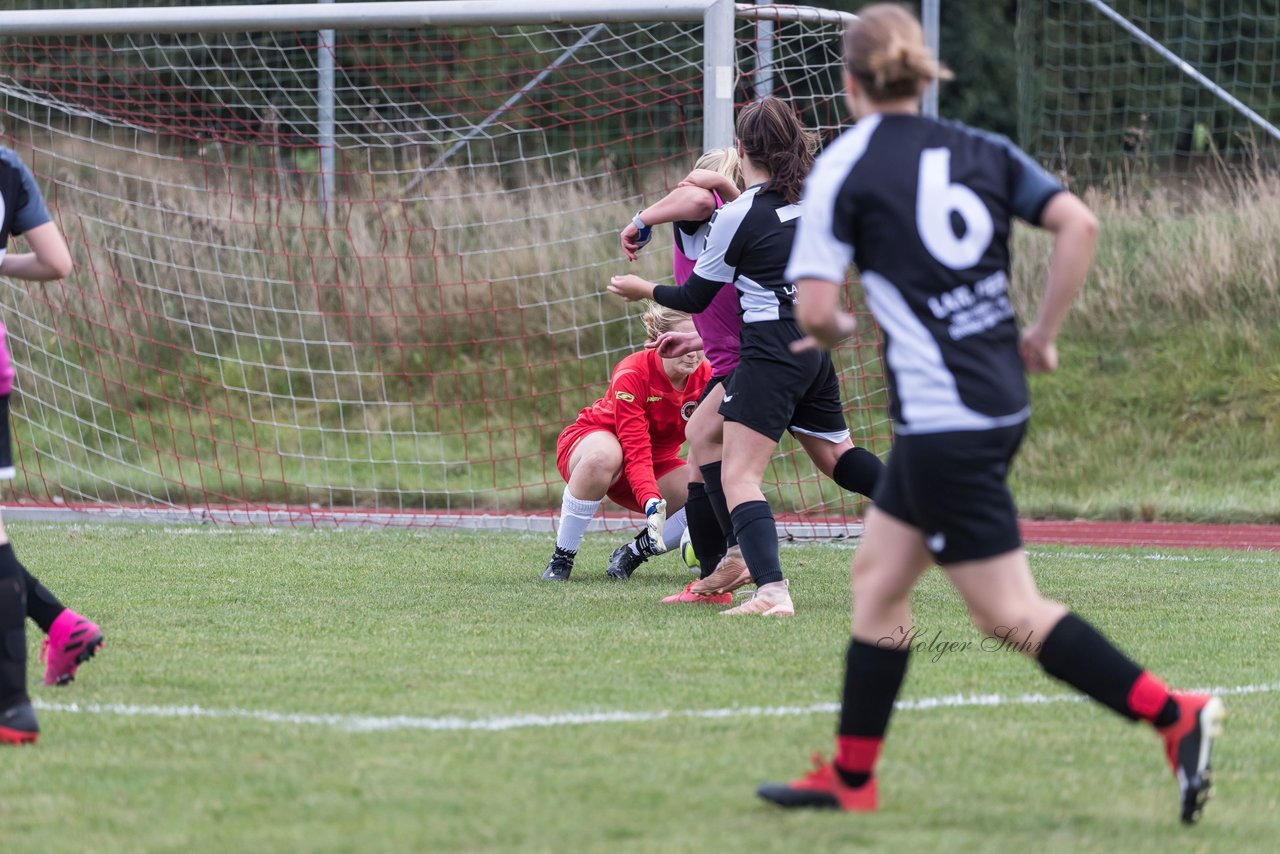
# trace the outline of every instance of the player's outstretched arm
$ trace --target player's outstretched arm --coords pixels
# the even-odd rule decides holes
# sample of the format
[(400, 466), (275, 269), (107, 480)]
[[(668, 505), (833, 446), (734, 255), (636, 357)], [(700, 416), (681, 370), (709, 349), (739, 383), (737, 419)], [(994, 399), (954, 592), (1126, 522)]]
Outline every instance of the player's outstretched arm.
[(611, 277), (608, 291), (628, 301), (650, 299), (666, 307), (691, 314), (699, 313), (708, 307), (724, 284), (703, 279), (695, 271), (683, 286), (656, 285), (632, 274), (627, 274)]
[(1024, 332), (1021, 343), (1021, 353), (1026, 370), (1031, 373), (1053, 372), (1058, 364), (1056, 340), (1069, 308), (1083, 285), (1092, 260), (1098, 232), (1098, 224), (1094, 215), (1076, 195), (1062, 191), (1051, 198), (1042, 212), (1040, 226), (1054, 233), (1054, 244), (1044, 296), (1036, 319)]
[[(647, 515), (650, 501), (658, 501), (665, 514), (665, 505), (653, 469), (653, 449), (648, 417), (648, 387), (635, 370), (615, 374), (611, 387), (615, 417), (615, 432), (623, 451), (623, 474)], [(656, 542), (661, 542), (660, 531)]]
[(683, 221), (699, 222), (708, 219), (716, 210), (715, 199), (711, 192), (699, 187), (690, 185), (677, 187), (656, 203), (644, 209), (642, 216), (645, 223), (650, 226), (672, 222)]
[(609, 292), (629, 302), (651, 299), (656, 285), (633, 274), (624, 274), (612, 277), (607, 288)]
[[(681, 185), (657, 202), (639, 212), (637, 216), (647, 228), (671, 222), (683, 221), (700, 222), (710, 218), (716, 207), (715, 198), (709, 190), (691, 185)], [(620, 233), (620, 245), (625, 256), (634, 262), (638, 250), (644, 245), (639, 227), (634, 221), (625, 226)]]
[(24, 236), (32, 251), (25, 253), (8, 253), (0, 263), (0, 275), (31, 281), (49, 281), (65, 278), (72, 271), (72, 261), (68, 247), (56, 223), (47, 222), (25, 232)]

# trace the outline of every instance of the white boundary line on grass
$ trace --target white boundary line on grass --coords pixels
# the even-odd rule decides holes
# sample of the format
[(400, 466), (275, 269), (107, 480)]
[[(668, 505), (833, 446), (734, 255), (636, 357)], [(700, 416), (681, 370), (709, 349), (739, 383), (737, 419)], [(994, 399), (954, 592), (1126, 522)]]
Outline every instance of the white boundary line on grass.
[[(42, 712), (138, 717), (189, 718), (244, 720), (301, 727), (321, 726), (352, 733), (366, 733), (413, 730), (428, 731), (501, 731), (612, 723), (647, 723), (678, 719), (705, 719), (787, 717), (836, 713), (840, 707), (833, 703), (793, 706), (643, 711), (616, 711), (507, 716), (482, 718), (348, 715), (291, 713), (242, 709), (215, 709), (198, 706), (145, 706), (121, 704), (72, 703), (50, 702), (37, 699), (32, 702)], [(900, 701), (895, 705), (898, 711), (924, 711), (946, 708), (1024, 706), (1080, 702), (1087, 699), (1081, 695), (1028, 693), (1020, 695), (978, 694), (960, 694)], [(1256, 684), (1243, 686), (1191, 689), (1197, 693), (1210, 693), (1220, 696), (1272, 693), (1280, 691), (1280, 684)]]

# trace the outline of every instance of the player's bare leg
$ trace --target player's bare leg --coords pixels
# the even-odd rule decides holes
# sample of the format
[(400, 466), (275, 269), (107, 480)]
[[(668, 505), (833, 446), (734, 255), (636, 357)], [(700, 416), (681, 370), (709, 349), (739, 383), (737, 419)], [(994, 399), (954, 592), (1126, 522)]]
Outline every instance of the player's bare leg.
[(795, 613), (788, 584), (781, 571), (776, 523), (761, 488), (764, 471), (777, 447), (775, 440), (740, 423), (728, 421), (724, 425), (725, 457), (723, 465), (725, 496), (731, 512), (735, 535), (757, 590), (751, 600), (738, 607), (722, 612), (727, 615), (791, 616)]
[(839, 442), (832, 442), (822, 437), (795, 432), (795, 437), (817, 469), (846, 491), (858, 493), (868, 498), (872, 497), (885, 467), (877, 456), (864, 448), (856, 446), (847, 438)]
[(585, 435), (572, 450), (568, 466), (570, 476), (563, 495), (555, 550), (541, 578), (546, 581), (568, 581), (581, 539), (611, 485), (620, 475), (623, 463), (622, 447), (615, 435), (605, 431), (595, 431)]

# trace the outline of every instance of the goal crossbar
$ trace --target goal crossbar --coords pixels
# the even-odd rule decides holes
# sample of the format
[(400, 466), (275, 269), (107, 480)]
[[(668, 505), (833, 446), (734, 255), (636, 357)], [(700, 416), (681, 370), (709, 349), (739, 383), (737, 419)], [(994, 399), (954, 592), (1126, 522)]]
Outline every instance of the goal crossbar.
[(704, 22), (707, 32), (704, 66), (708, 83), (704, 92), (704, 145), (712, 148), (732, 144), (732, 47), (734, 19), (755, 20), (767, 28), (773, 21), (844, 25), (857, 19), (853, 14), (806, 6), (735, 4), (730, 0), (633, 0), (622, 6), (590, 0), (543, 0), (537, 3), (513, 3), (508, 0), (417, 0), (413, 2), (367, 2), (344, 4), (304, 4), (139, 8), (86, 8), (69, 17), (64, 10), (0, 11), (0, 36), (20, 37), (120, 35), (134, 33), (167, 34), (223, 33), (244, 31), (281, 32), (472, 26), (564, 25), (657, 22)]
[[(393, 27), (481, 25), (564, 24), (702, 20), (721, 0), (631, 0), (623, 5), (582, 0), (543, 0), (537, 3), (513, 3), (508, 0), (418, 0), (414, 2), (376, 2), (345, 4), (304, 4), (139, 8), (89, 8), (76, 10), (70, 17), (65, 10), (0, 11), (0, 36), (61, 36), (148, 33), (187, 33), (243, 31), (288, 31), (318, 29), (375, 29)], [(735, 18), (763, 20), (848, 23), (856, 18), (851, 13), (801, 6), (734, 4)]]
[(375, 29), (391, 27), (436, 27), (477, 24), (501, 26), (543, 23), (576, 24), (600, 22), (699, 21), (717, 0), (633, 0), (624, 5), (568, 0), (542, 0), (537, 3), (514, 3), (507, 0), (419, 0), (415, 2), (379, 2), (344, 4), (302, 4), (190, 7), (80, 9), (72, 17), (61, 11), (0, 11), (0, 33), (15, 35), (92, 35), (96, 34), (225, 32), (245, 30), (280, 31), (319, 29)]

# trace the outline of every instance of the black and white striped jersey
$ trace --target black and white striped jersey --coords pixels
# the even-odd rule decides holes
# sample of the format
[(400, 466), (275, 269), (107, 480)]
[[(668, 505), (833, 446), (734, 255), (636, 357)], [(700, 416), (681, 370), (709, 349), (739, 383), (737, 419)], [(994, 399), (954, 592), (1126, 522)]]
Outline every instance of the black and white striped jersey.
[(687, 258), (696, 260), (705, 247), (710, 225), (710, 220), (700, 222), (690, 221), (678, 221), (673, 224), (673, 235), (675, 247)]
[(883, 332), (891, 395), (891, 413), (899, 434), (991, 429), (1024, 421), (1029, 413), (1029, 398), (1018, 346), (1018, 331), (1009, 297), (1009, 238), (1013, 216), (1037, 225), (1045, 205), (1063, 186), (1008, 140), (956, 123), (903, 114), (873, 114), (862, 119), (823, 151), (805, 184), (805, 213), (786, 275), (789, 280), (812, 279), (843, 282), (850, 261), (858, 268), (870, 308)]
[(657, 286), (653, 299), (660, 304), (691, 313), (702, 311), (714, 298), (723, 283), (732, 283), (738, 291), (741, 316), (744, 324), (794, 319), (795, 288), (785, 276), (801, 207), (786, 202), (784, 197), (767, 189), (767, 185), (756, 185), (716, 211), (711, 220), (707, 237), (692, 274), (682, 287)]

